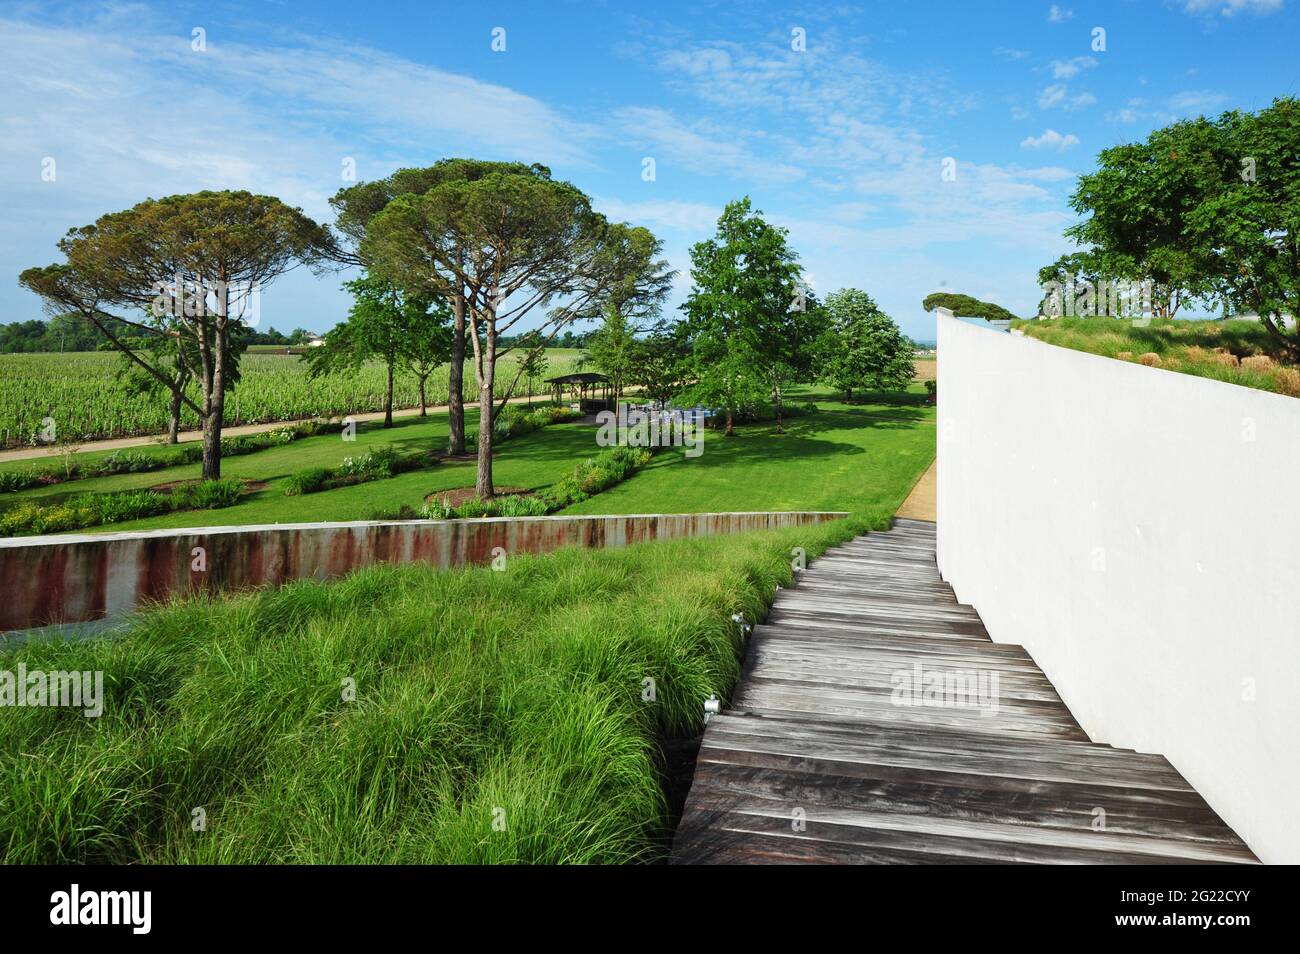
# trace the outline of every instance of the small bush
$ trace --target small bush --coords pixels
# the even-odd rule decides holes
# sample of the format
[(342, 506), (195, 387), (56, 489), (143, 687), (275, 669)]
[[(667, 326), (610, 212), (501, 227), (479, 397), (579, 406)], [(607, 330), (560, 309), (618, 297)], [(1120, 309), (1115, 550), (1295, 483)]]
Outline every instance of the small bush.
[(307, 469), (289, 477), (286, 482), (285, 495), (292, 496), (313, 493), (325, 489), (327, 483), (334, 474), (332, 469), (324, 467), (316, 467)]
[(308, 469), (290, 477), (286, 483), (285, 494), (290, 496), (312, 493), (379, 479), (389, 478), (397, 474), (429, 466), (436, 463), (436, 458), (426, 454), (401, 455), (392, 446), (384, 445), (372, 449), (363, 455), (346, 457), (338, 468), (317, 467)]
[(495, 499), (495, 516), (511, 517), (541, 516), (547, 514), (547, 507), (544, 501), (534, 496), (509, 496)]
[(235, 504), (243, 492), (243, 482), (234, 478), (225, 478), (205, 481), (179, 488), (173, 492), (173, 509), (221, 509)]

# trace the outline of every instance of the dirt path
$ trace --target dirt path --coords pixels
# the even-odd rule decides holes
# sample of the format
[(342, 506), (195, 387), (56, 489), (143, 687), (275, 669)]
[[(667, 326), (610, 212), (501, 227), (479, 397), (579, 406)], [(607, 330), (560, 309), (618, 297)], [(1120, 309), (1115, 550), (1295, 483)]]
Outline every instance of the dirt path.
[(898, 517), (932, 521), (936, 521), (936, 497), (937, 459), (921, 477), (896, 513)]
[[(153, 445), (162, 446), (164, 438), (160, 435), (90, 441), (78, 446), (78, 452), (92, 452)], [(61, 455), (56, 448), (39, 446), (18, 448), (0, 451), (0, 462)], [(282, 421), (270, 423), (223, 427), (222, 436), (235, 436), (269, 431), (296, 422)], [(350, 415), (358, 423), (384, 419), (384, 411)], [(202, 439), (201, 430), (180, 431), (179, 438), (180, 443)], [(419, 407), (393, 410), (393, 418), (419, 416)], [(449, 409), (446, 405), (428, 406), (428, 414), (447, 413)], [(528, 402), (529, 397), (511, 398), (511, 404)], [(477, 407), (478, 401), (465, 403), (466, 408)], [(547, 399), (536, 395), (531, 399), (536, 402)]]

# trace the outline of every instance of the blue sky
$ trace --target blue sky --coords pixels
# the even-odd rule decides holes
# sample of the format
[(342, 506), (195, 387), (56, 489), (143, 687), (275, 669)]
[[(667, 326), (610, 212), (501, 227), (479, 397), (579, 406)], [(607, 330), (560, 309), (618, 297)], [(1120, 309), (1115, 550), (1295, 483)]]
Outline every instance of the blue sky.
[[(747, 194), (769, 218), (788, 228), (813, 285), (822, 294), (850, 284), (867, 290), (915, 337), (933, 337), (919, 300), (934, 289), (960, 290), (1028, 314), (1038, 302), (1035, 271), (1067, 249), (1060, 231), (1074, 219), (1066, 203), (1076, 175), (1091, 168), (1098, 151), (1183, 116), (1265, 106), (1277, 95), (1300, 95), (1298, 0), (1114, 0), (1110, 2), (662, 3), (388, 3), (322, 3), (0, 4), (0, 200), (0, 322), (40, 317), (40, 302), (15, 284), (21, 268), (58, 259), (54, 243), (66, 230), (148, 197), (209, 188), (243, 188), (277, 195), (323, 221), (350, 157), (361, 180), (454, 155), (542, 162), (592, 195), (599, 210), (660, 234), (679, 276), (674, 305), (688, 288), (688, 247), (709, 233), (724, 202)], [(346, 314), (341, 275), (319, 278), (300, 270), (265, 290), (261, 326), (327, 328)], [(493, 29), (505, 30), (505, 51), (492, 50)], [(55, 181), (41, 179), (45, 158), (55, 159)], [(655, 181), (641, 177), (645, 157), (655, 159)], [(804, 30), (805, 50), (792, 49), (795, 28)], [(1097, 27), (1105, 31), (1105, 51), (1093, 51)], [(942, 179), (947, 158), (955, 160), (955, 180)], [(194, 50), (194, 29), (203, 29), (206, 49)]]

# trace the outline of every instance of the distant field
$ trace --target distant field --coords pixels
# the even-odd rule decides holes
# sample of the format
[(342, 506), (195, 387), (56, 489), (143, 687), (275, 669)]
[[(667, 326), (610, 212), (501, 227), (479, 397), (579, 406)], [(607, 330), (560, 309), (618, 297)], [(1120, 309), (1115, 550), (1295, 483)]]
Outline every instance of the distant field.
[[(59, 434), (87, 440), (159, 434), (167, 428), (167, 403), (161, 396), (131, 395), (116, 377), (123, 359), (109, 352), (0, 355), (0, 447), (35, 444), (44, 418), (53, 416)], [(242, 381), (227, 401), (226, 418), (228, 425), (285, 421), (320, 415), (359, 413), (383, 410), (384, 365), (371, 361), (359, 371), (308, 381), (306, 364), (297, 356), (253, 351), (245, 356), (241, 365)], [(552, 349), (547, 351), (547, 377), (575, 371), (580, 349)], [(415, 378), (401, 371), (396, 377), (395, 402), (399, 408), (419, 405)], [(426, 394), (431, 405), (445, 404), (448, 397), (448, 367), (442, 368), (430, 378)], [(497, 394), (502, 396), (516, 369), (513, 355), (506, 355), (498, 369)], [(478, 396), (471, 365), (466, 367), (464, 396), (472, 401)], [(182, 428), (195, 428), (200, 425), (195, 415), (184, 412)], [(535, 380), (534, 393), (543, 393), (545, 385)]]
[(1275, 343), (1257, 320), (1196, 320), (1154, 321), (1147, 327), (1134, 326), (1130, 321), (1106, 317), (1015, 321), (1012, 327), (1047, 343), (1112, 358), (1149, 364), (1157, 367), (1300, 398), (1300, 368), (1283, 363)]

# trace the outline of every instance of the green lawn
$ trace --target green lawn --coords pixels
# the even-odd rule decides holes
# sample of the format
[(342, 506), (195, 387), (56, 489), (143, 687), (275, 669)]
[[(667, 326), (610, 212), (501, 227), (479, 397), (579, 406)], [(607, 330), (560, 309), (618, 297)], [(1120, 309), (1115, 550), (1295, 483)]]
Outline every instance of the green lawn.
[[(847, 405), (823, 393), (800, 393), (794, 400), (814, 400), (820, 412), (786, 421), (785, 434), (776, 434), (774, 423), (742, 425), (731, 439), (709, 430), (701, 457), (688, 458), (680, 447), (660, 453), (645, 470), (627, 481), (564, 512), (574, 514), (784, 510), (842, 510), (854, 512), (894, 511), (935, 456), (934, 407), (920, 403), (885, 403), (879, 396), (865, 404)], [(924, 392), (917, 386), (909, 396), (919, 402)]]

